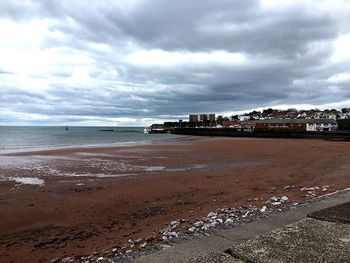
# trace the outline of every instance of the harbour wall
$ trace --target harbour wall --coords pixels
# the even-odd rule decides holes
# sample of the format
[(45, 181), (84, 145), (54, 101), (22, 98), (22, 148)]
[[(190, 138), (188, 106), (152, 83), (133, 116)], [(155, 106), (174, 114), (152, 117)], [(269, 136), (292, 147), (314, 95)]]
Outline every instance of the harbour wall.
[(203, 136), (211, 136), (234, 137), (244, 137), (267, 138), (283, 138), (316, 139), (337, 140), (342, 141), (350, 141), (350, 132), (346, 131), (322, 132), (287, 132), (259, 131), (238, 131), (234, 129), (230, 128), (176, 128), (171, 132), (174, 134), (184, 135)]

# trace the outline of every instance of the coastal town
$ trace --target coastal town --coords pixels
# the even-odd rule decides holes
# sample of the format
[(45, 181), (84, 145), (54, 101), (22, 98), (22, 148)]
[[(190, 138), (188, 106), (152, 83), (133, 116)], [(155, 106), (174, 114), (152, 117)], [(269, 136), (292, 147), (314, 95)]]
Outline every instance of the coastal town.
[(342, 108), (341, 110), (331, 109), (320, 110), (316, 109), (306, 110), (299, 110), (295, 109), (281, 110), (269, 108), (262, 111), (254, 111), (239, 115), (226, 116), (213, 114), (189, 114), (188, 121), (180, 120), (177, 122), (165, 122), (162, 124), (153, 124), (149, 127), (145, 128), (144, 133), (170, 133), (180, 128), (228, 128), (235, 131), (248, 132), (329, 132), (334, 132), (338, 130), (350, 130), (350, 108)]

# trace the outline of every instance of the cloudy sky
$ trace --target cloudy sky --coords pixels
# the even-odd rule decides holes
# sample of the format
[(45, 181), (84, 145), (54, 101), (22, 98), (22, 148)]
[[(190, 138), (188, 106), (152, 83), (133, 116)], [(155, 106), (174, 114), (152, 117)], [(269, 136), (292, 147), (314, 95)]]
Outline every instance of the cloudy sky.
[(191, 113), (220, 113), (229, 114), (268, 107), (286, 108), (291, 107), (303, 108), (350, 107), (350, 1), (332, 0), (260, 0), (181, 0), (177, 1), (153, 0), (0, 0), (0, 125), (127, 125), (136, 126), (182, 118)]

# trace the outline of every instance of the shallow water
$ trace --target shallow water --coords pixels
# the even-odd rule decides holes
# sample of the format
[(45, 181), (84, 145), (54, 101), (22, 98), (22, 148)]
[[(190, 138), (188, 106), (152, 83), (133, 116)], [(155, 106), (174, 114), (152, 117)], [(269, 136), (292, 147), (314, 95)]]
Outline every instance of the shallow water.
[[(0, 152), (13, 149), (39, 148), (67, 146), (102, 145), (140, 143), (140, 144), (152, 141), (171, 139), (181, 137), (176, 135), (166, 134), (143, 134), (143, 127), (70, 127), (67, 131), (65, 127), (41, 127), (43, 126), (29, 127), (0, 126)], [(112, 131), (102, 131), (110, 128)]]

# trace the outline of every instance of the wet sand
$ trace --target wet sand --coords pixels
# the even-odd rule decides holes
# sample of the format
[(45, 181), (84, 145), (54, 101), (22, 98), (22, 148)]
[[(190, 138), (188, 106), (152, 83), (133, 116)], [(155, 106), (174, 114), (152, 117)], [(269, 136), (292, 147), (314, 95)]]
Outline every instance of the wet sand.
[[(124, 147), (84, 148), (72, 148), (0, 155), (0, 262), (45, 262), (57, 257), (85, 255), (128, 246), (128, 239), (148, 238), (169, 222), (176, 219), (192, 219), (199, 218), (220, 207), (236, 207), (240, 205), (250, 205), (261, 206), (273, 195), (285, 195), (283, 188), (287, 185), (295, 186), (287, 194), (291, 202), (300, 202), (307, 198), (299, 188), (329, 185), (328, 190), (318, 194), (323, 194), (350, 187), (350, 143), (312, 140), (211, 138), (194, 138), (190, 140), (161, 144)], [(24, 178), (36, 178), (32, 185), (18, 182)], [(260, 201), (250, 201), (256, 197)]]

